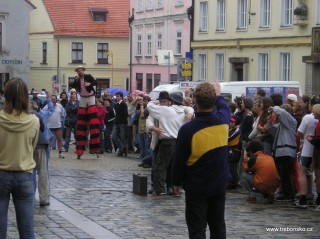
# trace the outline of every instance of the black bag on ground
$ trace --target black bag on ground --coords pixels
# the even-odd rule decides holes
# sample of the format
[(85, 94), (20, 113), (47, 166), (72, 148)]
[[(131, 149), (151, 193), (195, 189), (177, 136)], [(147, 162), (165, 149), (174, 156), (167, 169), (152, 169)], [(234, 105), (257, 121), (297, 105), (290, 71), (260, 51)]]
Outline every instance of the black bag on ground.
[(139, 174), (133, 174), (133, 193), (139, 195), (146, 196), (147, 194), (147, 176)]

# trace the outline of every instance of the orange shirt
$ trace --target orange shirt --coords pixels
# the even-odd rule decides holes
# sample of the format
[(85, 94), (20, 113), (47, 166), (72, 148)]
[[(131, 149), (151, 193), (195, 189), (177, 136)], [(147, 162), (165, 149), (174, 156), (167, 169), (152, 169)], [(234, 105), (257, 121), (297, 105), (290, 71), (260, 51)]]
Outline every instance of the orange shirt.
[(254, 185), (256, 189), (263, 193), (274, 193), (279, 185), (280, 183), (280, 178), (277, 171), (273, 157), (260, 151), (257, 151), (253, 156), (249, 158), (249, 162), (243, 162), (243, 167), (244, 171), (253, 173), (254, 183)]

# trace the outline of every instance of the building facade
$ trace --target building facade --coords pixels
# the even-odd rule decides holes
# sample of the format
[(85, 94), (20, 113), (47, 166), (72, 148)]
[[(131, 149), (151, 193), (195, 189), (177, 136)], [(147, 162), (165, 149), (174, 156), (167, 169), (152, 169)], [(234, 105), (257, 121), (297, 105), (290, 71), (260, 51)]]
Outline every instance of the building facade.
[(200, 0), (194, 2), (194, 39), (191, 45), (193, 52), (193, 80), (202, 81), (206, 80), (233, 81), (247, 81), (251, 80), (268, 81), (282, 80), (287, 81), (301, 81), (302, 91), (307, 94), (319, 93), (320, 67), (318, 53), (320, 38), (316, 28), (320, 25), (320, 0), (314, 0), (236, 0), (232, 1), (220, 0)]
[(34, 6), (27, 0), (12, 0), (8, 1), (1, 1), (0, 4), (0, 75), (0, 90), (4, 90), (4, 85), (11, 77), (18, 77), (24, 80), (29, 85), (29, 70), (30, 66), (29, 53), (29, 35), (28, 37), (29, 29), (29, 13), (34, 10)]
[[(149, 92), (155, 87), (161, 83), (179, 80), (181, 77), (177, 69), (179, 65), (186, 58), (186, 54), (190, 51), (190, 20), (188, 19), (187, 10), (191, 5), (191, 0), (131, 0), (131, 13), (134, 18), (131, 22), (130, 45), (131, 54), (130, 64), (131, 68), (130, 70), (132, 89), (137, 89)], [(188, 73), (183, 80), (188, 80)]]
[(129, 14), (129, 0), (118, 0), (116, 5), (112, 0), (99, 1), (101, 0), (83, 0), (79, 5), (79, 1), (73, 0), (31, 0), (37, 9), (31, 13), (30, 37), (30, 57), (31, 61), (30, 80), (31, 87), (39, 90), (44, 89), (51, 89), (55, 92), (58, 93), (64, 90), (68, 91), (68, 83), (76, 74), (74, 70), (78, 65), (83, 65), (86, 69), (85, 73), (93, 75), (98, 81), (97, 90), (98, 95), (104, 89), (110, 87), (116, 87), (129, 88), (129, 27), (127, 17)]

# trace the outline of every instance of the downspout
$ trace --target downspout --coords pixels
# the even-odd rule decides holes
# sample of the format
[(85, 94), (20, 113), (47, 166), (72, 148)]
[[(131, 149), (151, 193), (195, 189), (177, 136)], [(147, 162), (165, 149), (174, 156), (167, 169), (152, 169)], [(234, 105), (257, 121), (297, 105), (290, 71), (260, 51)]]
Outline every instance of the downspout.
[(130, 31), (130, 51), (129, 55), (130, 53), (129, 68), (130, 71), (129, 76), (130, 76), (129, 83), (129, 88), (131, 93), (132, 89), (132, 28), (131, 24), (134, 20), (134, 8), (132, 8), (132, 14), (130, 17), (130, 13), (129, 11), (129, 16), (128, 20)]
[(60, 56), (60, 40), (58, 36), (57, 38), (57, 76), (59, 84), (59, 94), (60, 92), (61, 85), (60, 72), (60, 58), (59, 60)]
[[(194, 35), (194, 6), (195, 0), (192, 0), (191, 6), (187, 9), (188, 20), (189, 19), (190, 21), (190, 44), (189, 48), (190, 50), (190, 54), (192, 57), (193, 60), (193, 50), (191, 46), (192, 41), (193, 43)], [(193, 73), (191, 76), (191, 81), (193, 81)]]

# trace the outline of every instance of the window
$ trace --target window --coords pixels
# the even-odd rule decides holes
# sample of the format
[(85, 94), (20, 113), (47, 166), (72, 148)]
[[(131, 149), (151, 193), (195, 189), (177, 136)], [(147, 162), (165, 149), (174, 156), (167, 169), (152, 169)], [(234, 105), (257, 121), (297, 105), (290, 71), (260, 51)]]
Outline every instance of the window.
[(73, 42), (72, 45), (72, 63), (83, 63), (83, 43), (81, 43)]
[(163, 0), (157, 0), (157, 8), (163, 8)]
[(284, 27), (290, 27), (292, 25), (293, 11), (293, 4), (292, 0), (282, 0), (281, 5), (281, 26)]
[(136, 73), (136, 88), (137, 90), (141, 90), (142, 92), (143, 86), (143, 73)]
[(101, 95), (101, 92), (105, 89), (110, 87), (110, 79), (108, 78), (96, 78), (97, 82), (96, 89), (96, 95)]
[(171, 82), (178, 81), (178, 77), (177, 74), (170, 74), (170, 80)]
[(154, 87), (158, 86), (160, 83), (161, 79), (161, 75), (159, 74), (154, 74)]
[(143, 0), (137, 0), (137, 12), (142, 12), (143, 10)]
[(97, 12), (93, 14), (93, 17), (94, 21), (101, 22), (106, 22), (106, 14), (104, 13)]
[(280, 80), (285, 81), (290, 81), (291, 79), (291, 57), (290, 53), (280, 53)]
[(147, 34), (147, 50), (146, 55), (150, 56), (151, 54), (152, 56), (152, 36), (149, 32), (149, 34)]
[(100, 22), (106, 22), (106, 18), (108, 11), (106, 8), (89, 8), (92, 15), (93, 21)]
[(215, 80), (222, 81), (224, 81), (224, 54), (218, 53), (220, 54), (216, 54), (215, 59)]
[(100, 64), (108, 64), (108, 54), (107, 56), (106, 51), (108, 48), (108, 43), (98, 43), (97, 48), (97, 63)]
[(247, 5), (247, 0), (238, 0), (238, 5), (237, 22), (237, 29), (242, 30), (246, 29), (247, 27), (247, 14), (248, 10)]
[(47, 64), (47, 42), (42, 42), (42, 62), (40, 63), (44, 64)]
[(199, 22), (199, 31), (202, 32), (206, 32), (208, 29), (208, 2), (206, 1), (202, 1), (201, 3), (200, 1), (200, 5)]
[(198, 71), (199, 80), (201, 81), (205, 81), (206, 80), (207, 68), (207, 55), (205, 54), (199, 54), (198, 57), (199, 58), (198, 61), (199, 62)]
[(316, 24), (319, 25), (320, 23), (320, 0), (316, 0)]
[(226, 14), (225, 1), (226, 0), (217, 0), (217, 16), (216, 23), (217, 21), (216, 30), (219, 31), (224, 31), (225, 29)]
[(270, 15), (271, 5), (270, 0), (260, 0), (260, 20), (259, 27), (262, 28), (269, 28), (270, 26)]
[(141, 34), (138, 34), (137, 37), (137, 55), (141, 56), (142, 54), (142, 38)]
[(157, 49), (160, 50), (162, 49), (162, 33), (158, 33), (157, 36)]
[(153, 8), (153, 0), (147, 0), (147, 10), (152, 10)]
[(146, 92), (150, 92), (153, 88), (153, 83), (152, 85), (153, 81), (152, 76), (154, 76), (150, 73), (147, 73), (146, 76), (146, 82), (147, 80), (146, 85)]
[(269, 81), (269, 54), (267, 53), (258, 53), (258, 80), (261, 81)]
[(176, 54), (181, 54), (182, 52), (181, 46), (182, 44), (182, 35), (181, 31), (178, 31), (176, 34)]
[(183, 6), (183, 0), (175, 0), (175, 6)]

